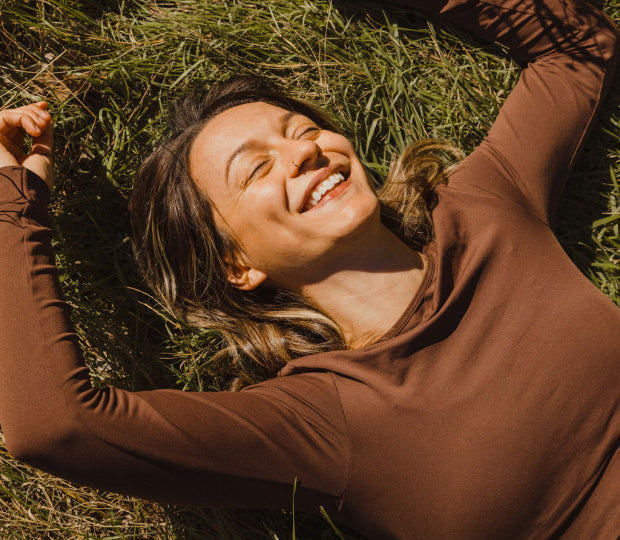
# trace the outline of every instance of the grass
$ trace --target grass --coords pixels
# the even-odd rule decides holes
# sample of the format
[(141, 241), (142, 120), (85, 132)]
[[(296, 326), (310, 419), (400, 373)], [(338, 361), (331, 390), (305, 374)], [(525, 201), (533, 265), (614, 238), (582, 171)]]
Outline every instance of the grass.
[[(149, 296), (137, 276), (128, 239), (127, 201), (136, 167), (165, 131), (165, 111), (171, 99), (192, 87), (204, 86), (235, 72), (267, 73), (295, 94), (325, 106), (345, 128), (378, 182), (385, 173), (391, 156), (414, 138), (443, 137), (469, 152), (482, 139), (518, 76), (518, 67), (494, 47), (468, 38), (454, 29), (430, 24), (411, 11), (374, 9), (370, 3), (278, 0), (258, 3), (186, 0), (180, 1), (0, 0), (0, 32), (4, 48), (0, 53), (0, 105), (6, 108), (42, 98), (49, 100), (56, 122), (57, 184), (51, 207), (55, 231), (55, 246), (64, 289), (95, 385), (112, 384), (133, 390), (172, 387), (188, 390), (213, 390), (222, 383), (209, 369), (210, 354), (217, 346), (217, 335), (196, 331), (166, 315)], [(21, 465), (8, 456), (0, 444), (0, 537), (7, 540), (38, 538), (231, 538), (358, 538), (342, 527), (338, 534), (326, 518), (286, 512), (222, 511), (168, 507), (80, 487)], [(620, 85), (618, 77), (608, 101), (568, 183), (558, 219), (558, 234), (563, 246), (584, 273), (615, 302), (620, 305)], [(600, 3), (616, 20), (620, 20), (620, 7), (615, 0)]]

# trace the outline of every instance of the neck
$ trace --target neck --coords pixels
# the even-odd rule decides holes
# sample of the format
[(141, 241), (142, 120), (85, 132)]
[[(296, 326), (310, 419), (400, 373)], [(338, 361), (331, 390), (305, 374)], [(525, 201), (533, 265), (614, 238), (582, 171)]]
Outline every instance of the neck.
[(340, 258), (332, 264), (333, 271), (320, 281), (304, 286), (300, 293), (309, 301), (338, 324), (343, 331), (349, 348), (358, 348), (371, 343), (386, 333), (398, 320), (413, 298), (423, 279), (424, 263), (421, 254), (411, 249), (387, 229), (382, 227), (373, 238), (366, 238), (363, 248)]

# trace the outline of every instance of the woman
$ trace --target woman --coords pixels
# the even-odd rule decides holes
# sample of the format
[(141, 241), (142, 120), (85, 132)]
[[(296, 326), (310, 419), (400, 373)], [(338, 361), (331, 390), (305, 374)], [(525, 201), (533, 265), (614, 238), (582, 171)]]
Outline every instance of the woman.
[[(273, 89), (264, 79), (245, 76), (212, 87), (206, 96), (194, 93), (174, 105), (171, 121), (174, 134), (151, 154), (140, 170), (133, 189), (131, 209), (137, 259), (150, 286), (169, 309), (199, 325), (221, 331), (229, 345), (220, 355), (237, 374), (228, 385), (236, 390), (260, 378), (272, 378), (292, 358), (335, 349), (358, 348), (383, 335), (402, 313), (419, 284), (422, 272), (421, 255), (406, 246), (420, 249), (428, 240), (430, 225), (427, 212), (434, 184), (443, 180), (443, 165), (432, 153), (445, 147), (431, 141), (413, 146), (404, 153), (379, 196), (383, 204), (380, 220), (379, 203), (371, 182), (348, 140), (322, 111)], [(336, 219), (321, 210), (328, 201), (340, 201), (339, 193), (346, 191), (344, 206), (329, 205)], [(282, 155), (281, 163), (274, 163), (275, 153)], [(405, 287), (393, 298), (394, 287)], [(381, 223), (386, 222), (402, 240)], [(288, 186), (281, 185), (285, 178), (291, 179)], [(347, 260), (342, 268), (337, 259)]]
[[(173, 310), (228, 331), (230, 350), (249, 360), (266, 358), (264, 371), (293, 356), (275, 377), (237, 392), (187, 393), (169, 390), (136, 393), (91, 388), (55, 277), (45, 211), (50, 173), (51, 124), (43, 103), (0, 113), (2, 200), (0, 276), (0, 420), (11, 453), (43, 469), (95, 486), (171, 503), (223, 506), (290, 506), (295, 484), (295, 507), (315, 511), (323, 505), (330, 515), (374, 538), (428, 538), (521, 537), (615, 538), (620, 531), (619, 381), (620, 315), (616, 307), (582, 276), (562, 251), (551, 230), (561, 188), (610, 80), (617, 44), (614, 26), (595, 9), (566, 0), (410, 2), (508, 47), (527, 66), (485, 141), (435, 188), (436, 205), (432, 211), (432, 240), (423, 228), (406, 235), (388, 219), (392, 232), (380, 218), (380, 205), (351, 146), (320, 114), (284, 98), (217, 101), (190, 115), (143, 167), (133, 204), (137, 254), (148, 280)], [(272, 302), (269, 314), (244, 311), (247, 300)], [(35, 138), (32, 153), (24, 158), (19, 149), (24, 131)], [(281, 351), (270, 355), (265, 344), (279, 341)], [(416, 207), (422, 228), (426, 222), (423, 206)], [(266, 342), (263, 325), (276, 337)]]

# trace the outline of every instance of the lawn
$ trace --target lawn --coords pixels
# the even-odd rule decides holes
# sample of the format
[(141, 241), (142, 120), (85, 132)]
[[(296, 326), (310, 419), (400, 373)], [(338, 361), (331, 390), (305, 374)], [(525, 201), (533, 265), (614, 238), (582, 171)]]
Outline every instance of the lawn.
[[(391, 157), (412, 140), (431, 137), (444, 139), (469, 152), (480, 142), (519, 75), (519, 66), (504, 55), (500, 48), (481, 42), (456, 29), (429, 22), (412, 11), (393, 8), (383, 11), (368, 2), (279, 0), (262, 2), (178, 0), (174, 1), (0, 0), (0, 108), (17, 106), (39, 98), (47, 100), (55, 120), (57, 186), (51, 203), (57, 260), (66, 297), (73, 309), (73, 318), (95, 385), (116, 385), (127, 389), (176, 388), (191, 391), (217, 390), (223, 382), (210, 358), (219, 341), (213, 333), (195, 330), (165, 313), (150, 296), (136, 273), (130, 246), (127, 203), (137, 165), (166, 131), (166, 110), (171, 100), (191, 88), (204, 87), (233, 73), (259, 73), (273, 78), (294, 94), (324, 106), (343, 125), (378, 184), (386, 173)], [(223, 511), (169, 507), (80, 487), (22, 465), (7, 455), (0, 436), (0, 539), (78, 538), (227, 538), (358, 538), (342, 527), (338, 533), (324, 517), (287, 512)], [(620, 306), (620, 76), (616, 76), (612, 92), (567, 184), (556, 228), (563, 247), (585, 275)], [(618, 22), (620, 18), (618, 0), (598, 2)]]

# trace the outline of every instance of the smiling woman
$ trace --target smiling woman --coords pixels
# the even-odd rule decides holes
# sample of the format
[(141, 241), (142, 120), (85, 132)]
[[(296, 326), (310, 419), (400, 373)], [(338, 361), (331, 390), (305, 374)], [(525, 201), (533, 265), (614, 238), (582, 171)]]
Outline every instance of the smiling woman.
[[(452, 148), (435, 140), (415, 144), (406, 150), (406, 167), (395, 168), (377, 196), (367, 173), (339, 128), (318, 108), (285, 95), (264, 78), (241, 76), (215, 86), (206, 94), (191, 94), (173, 105), (170, 120), (173, 136), (154, 151), (141, 168), (135, 183), (131, 203), (135, 251), (145, 279), (169, 310), (201, 327), (220, 330), (227, 346), (219, 352), (235, 374), (228, 383), (233, 390), (274, 376), (290, 359), (349, 346), (360, 339), (333, 320), (319, 299), (335, 295), (316, 289), (326, 285), (325, 275), (336, 274), (338, 259), (350, 261), (363, 251), (358, 247), (376, 236), (381, 244), (390, 245), (398, 235), (409, 246), (419, 251), (431, 238), (430, 210), (434, 186), (445, 180), (443, 161), (435, 154)], [(392, 302), (396, 319), (406, 306)], [(377, 312), (389, 326), (384, 310)], [(406, 280), (414, 288), (417, 280)], [(335, 186), (327, 192), (328, 182)], [(406, 202), (404, 210), (397, 205)]]
[[(51, 119), (43, 103), (0, 112), (0, 239), (3, 249), (0, 267), (0, 417), (10, 453), (41, 468), (88, 485), (178, 504), (244, 507), (291, 507), (314, 512), (321, 511), (373, 538), (616, 538), (620, 530), (620, 416), (619, 389), (620, 312), (571, 263), (554, 236), (553, 225), (562, 187), (608, 88), (618, 48), (614, 24), (596, 8), (568, 0), (442, 0), (409, 3), (507, 47), (526, 67), (484, 142), (448, 172), (437, 155), (448, 148), (432, 140), (405, 149), (378, 194), (350, 143), (322, 112), (273, 88), (261, 79), (238, 77), (173, 105), (170, 138), (159, 145), (140, 169), (131, 202), (136, 257), (147, 281), (169, 309), (197, 325), (219, 330), (228, 345), (221, 354), (236, 368), (230, 392), (128, 391), (92, 388), (55, 274), (46, 206), (51, 184)], [(22, 155), (23, 134), (35, 137), (31, 153)]]

